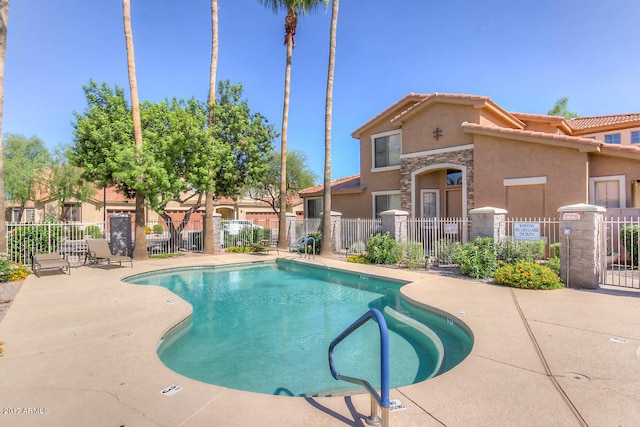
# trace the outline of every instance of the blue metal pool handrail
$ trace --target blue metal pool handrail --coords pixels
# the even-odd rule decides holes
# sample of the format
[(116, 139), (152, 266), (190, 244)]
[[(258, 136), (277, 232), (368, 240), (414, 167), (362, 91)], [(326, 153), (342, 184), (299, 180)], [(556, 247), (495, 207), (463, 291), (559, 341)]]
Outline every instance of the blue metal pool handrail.
[(289, 245), (289, 251), (290, 251), (294, 248), (292, 247), (297, 247), (299, 254), (299, 249), (305, 242), (306, 244), (306, 236), (299, 236), (301, 237), (297, 238), (294, 242)]
[(309, 241), (313, 241), (313, 249), (312, 254), (315, 258), (315, 248), (316, 242), (315, 238), (311, 237), (301, 236), (295, 241), (289, 245), (289, 251), (291, 252), (294, 247), (297, 249), (297, 254), (302, 255), (300, 251), (301, 247), (305, 247), (305, 254), (307, 254), (306, 247)]
[[(337, 380), (341, 380), (360, 385), (366, 388), (371, 395), (372, 399), (372, 404), (371, 423), (375, 423), (376, 411), (373, 405), (374, 400), (381, 406), (383, 418), (382, 416), (383, 425), (388, 425), (388, 417), (390, 405), (389, 392), (389, 354), (388, 331), (387, 325), (383, 315), (378, 309), (370, 309), (330, 343), (328, 354), (329, 360), (329, 365), (332, 376)], [(367, 380), (347, 376), (338, 373), (334, 367), (333, 356), (333, 350), (340, 342), (373, 317), (378, 324), (380, 335), (380, 352), (381, 374), (381, 393), (379, 395), (373, 386)]]

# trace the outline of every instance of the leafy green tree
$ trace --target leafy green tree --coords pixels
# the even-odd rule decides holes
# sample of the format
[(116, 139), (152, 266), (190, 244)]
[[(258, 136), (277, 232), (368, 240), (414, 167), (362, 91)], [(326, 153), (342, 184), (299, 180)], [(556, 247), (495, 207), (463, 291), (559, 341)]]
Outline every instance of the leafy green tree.
[(4, 174), (5, 190), (8, 199), (17, 202), (21, 208), (20, 218), (22, 215), (22, 211), (27, 202), (35, 199), (37, 194), (35, 194), (44, 172), (51, 164), (52, 161), (51, 156), (44, 143), (40, 138), (33, 136), (27, 138), (22, 135), (8, 134), (4, 142)]
[[(260, 114), (252, 114), (246, 101), (242, 99), (242, 85), (231, 85), (227, 80), (218, 84), (218, 102), (214, 105), (216, 118), (213, 130), (213, 142), (209, 137), (207, 105), (195, 100), (170, 100), (160, 103), (144, 102), (141, 106), (141, 120), (143, 131), (143, 149), (138, 157), (133, 143), (132, 120), (122, 89), (92, 82), (84, 88), (88, 107), (83, 114), (75, 113), (74, 136), (75, 145), (69, 154), (73, 164), (84, 169), (84, 177), (100, 187), (115, 185), (118, 191), (132, 198), (137, 188), (142, 191), (150, 208), (159, 213), (169, 225), (170, 236), (175, 239), (197, 209), (202, 206), (204, 191), (211, 191), (216, 197), (238, 195), (242, 188), (260, 183), (268, 169), (266, 158), (276, 133)], [(171, 200), (184, 202), (186, 198), (195, 198), (196, 202), (185, 215), (177, 229), (164, 209)], [(140, 183), (139, 176), (145, 177)]]
[(557, 100), (553, 108), (548, 111), (548, 115), (565, 117), (567, 120), (579, 117), (577, 114), (568, 110), (568, 105), (569, 97), (562, 97)]
[[(260, 185), (249, 188), (249, 194), (251, 198), (267, 203), (273, 210), (276, 214), (280, 212), (280, 186), (281, 158), (280, 153), (276, 151), (272, 151), (268, 157), (268, 170), (263, 180)], [(305, 153), (297, 150), (291, 150), (287, 155), (287, 163), (288, 167), (287, 180), (287, 190), (286, 199), (288, 205), (286, 211), (290, 205), (292, 198), (296, 196), (299, 190), (313, 186), (317, 177), (310, 168), (307, 163), (307, 157)]]
[(57, 151), (56, 156), (56, 160), (47, 173), (43, 176), (42, 191), (46, 193), (58, 202), (60, 215), (59, 216), (59, 221), (65, 221), (65, 204), (70, 200), (81, 202), (90, 200), (96, 192), (95, 188), (82, 177), (82, 170), (75, 166), (69, 164), (67, 153), (69, 147), (60, 147)]
[[(285, 19), (285, 43), (287, 50), (286, 58), (284, 100), (282, 124), (281, 145), (280, 203), (280, 206), (286, 206), (287, 184), (287, 145), (288, 123), (290, 92), (292, 53), (294, 45), (294, 38), (297, 27), (299, 13), (305, 14), (316, 9), (321, 5), (325, 5), (328, 0), (258, 0), (267, 7), (272, 9), (276, 13), (281, 10), (286, 11), (287, 15)], [(279, 217), (279, 227), (278, 244), (279, 248), (284, 249), (288, 247), (286, 240), (286, 209), (281, 209)]]

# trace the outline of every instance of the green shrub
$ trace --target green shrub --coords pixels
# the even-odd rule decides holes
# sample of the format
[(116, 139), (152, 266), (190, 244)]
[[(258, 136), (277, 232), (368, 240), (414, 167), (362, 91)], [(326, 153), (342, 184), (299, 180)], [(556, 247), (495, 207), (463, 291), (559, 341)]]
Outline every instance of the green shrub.
[(512, 264), (505, 264), (499, 268), (494, 273), (495, 282), (501, 285), (525, 289), (555, 289), (563, 287), (557, 274), (547, 267), (531, 261), (523, 260), (519, 260)]
[(549, 258), (547, 261), (546, 266), (559, 276), (560, 276), (560, 268), (561, 262), (559, 257), (552, 257), (554, 258)]
[(420, 268), (424, 267), (425, 261), (424, 251), (422, 243), (418, 242), (407, 242), (403, 248), (403, 253), (402, 264), (406, 267), (412, 269)]
[(628, 258), (630, 255), (634, 266), (637, 267), (638, 265), (638, 253), (640, 249), (638, 238), (638, 225), (633, 225), (629, 226), (621, 227), (619, 235), (620, 241), (624, 244), (627, 255)]
[(90, 225), (85, 228), (85, 235), (90, 237), (94, 239), (98, 238), (102, 238), (103, 236), (99, 227), (95, 225)]
[(10, 237), (10, 259), (25, 259), (27, 263), (31, 263), (31, 254), (36, 253), (52, 253), (57, 251), (63, 239), (64, 233), (64, 227), (60, 226), (40, 225), (35, 225), (31, 226), (22, 226), (14, 229)]
[(496, 256), (497, 251), (496, 246), (491, 238), (478, 238), (473, 242), (467, 243), (461, 246), (454, 256), (454, 263), (458, 265), (458, 269), (460, 273), (477, 279), (490, 277), (497, 267), (498, 263)]
[[(309, 233), (308, 238), (313, 238), (315, 241), (315, 254), (319, 254), (321, 249), (322, 241), (322, 232), (316, 232), (314, 233)], [(314, 244), (312, 240), (308, 240), (305, 248), (301, 248), (301, 250), (299, 251), (309, 254), (313, 253)]]
[(377, 234), (371, 237), (367, 243), (366, 248), (366, 253), (365, 257), (368, 262), (372, 264), (385, 264), (389, 265), (398, 263), (402, 256), (402, 249), (391, 235), (388, 232), (383, 235), (381, 234)]
[(25, 266), (20, 263), (15, 263), (11, 261), (8, 255), (4, 253), (0, 253), (0, 282), (10, 282), (24, 279), (31, 273)]
[(439, 264), (453, 264), (456, 253), (459, 251), (462, 245), (458, 242), (447, 239), (442, 239), (435, 242), (434, 247), (435, 258), (435, 262)]
[(522, 259), (532, 261), (540, 260), (544, 258), (544, 254), (545, 244), (543, 240), (535, 241), (516, 241), (512, 239), (505, 239), (497, 246), (499, 257), (499, 259), (509, 263), (515, 262), (517, 260)]
[(161, 224), (155, 224), (153, 227), (153, 234), (163, 234), (164, 232), (164, 226)]
[(368, 264), (368, 263), (365, 256), (363, 255), (352, 255), (347, 258), (347, 262), (355, 263), (360, 264)]
[(551, 256), (553, 258), (560, 258), (560, 251), (561, 243), (559, 242), (554, 243), (549, 245)]

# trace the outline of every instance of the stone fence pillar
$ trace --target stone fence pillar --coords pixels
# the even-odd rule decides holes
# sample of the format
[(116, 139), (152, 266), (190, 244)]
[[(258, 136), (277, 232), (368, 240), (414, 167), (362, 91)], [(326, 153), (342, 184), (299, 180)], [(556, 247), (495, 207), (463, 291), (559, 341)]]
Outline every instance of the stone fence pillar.
[(288, 248), (290, 244), (294, 242), (297, 238), (296, 233), (296, 214), (288, 212), (284, 215), (286, 215), (286, 247)]
[(398, 244), (402, 244), (406, 243), (408, 230), (408, 223), (407, 221), (409, 213), (407, 211), (397, 210), (390, 210), (380, 213), (382, 223), (382, 234), (389, 232), (392, 237), (396, 240)]
[[(218, 254), (223, 252), (223, 238), (222, 215), (219, 213), (213, 213), (213, 219), (212, 217), (213, 224), (212, 228), (213, 232), (213, 239), (214, 253)], [(206, 215), (203, 215), (203, 219), (206, 221), (207, 220)]]
[(585, 204), (576, 204), (559, 208), (558, 211), (561, 215), (560, 224), (561, 243), (560, 247), (561, 269), (561, 278), (567, 287), (579, 287), (593, 289), (599, 288), (599, 277), (602, 271), (605, 251), (603, 226), (606, 209), (602, 207)]
[(493, 207), (483, 207), (481, 208), (472, 209), (469, 213), (471, 217), (471, 239), (472, 241), (479, 237), (483, 238), (488, 237), (492, 238), (495, 243), (499, 243), (504, 240), (506, 233), (506, 218), (507, 210)]
[(341, 238), (342, 236), (341, 227), (341, 223), (342, 213), (331, 211), (331, 225), (332, 247), (333, 252), (340, 252), (342, 248), (342, 242)]

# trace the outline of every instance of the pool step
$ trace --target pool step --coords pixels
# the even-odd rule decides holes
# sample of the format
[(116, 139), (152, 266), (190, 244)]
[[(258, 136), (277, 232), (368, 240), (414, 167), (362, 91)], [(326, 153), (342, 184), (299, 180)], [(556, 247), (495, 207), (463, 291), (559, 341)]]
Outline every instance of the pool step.
[(443, 343), (434, 331), (422, 323), (393, 309), (388, 306), (384, 307), (384, 314), (390, 317), (396, 321), (410, 327), (417, 332), (425, 336), (433, 345), (437, 355), (435, 366), (432, 372), (426, 379), (434, 377), (440, 372), (443, 367), (445, 358), (445, 351)]

